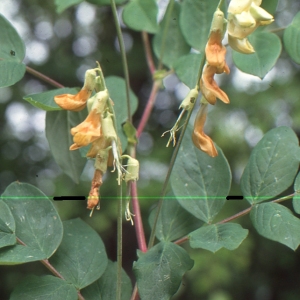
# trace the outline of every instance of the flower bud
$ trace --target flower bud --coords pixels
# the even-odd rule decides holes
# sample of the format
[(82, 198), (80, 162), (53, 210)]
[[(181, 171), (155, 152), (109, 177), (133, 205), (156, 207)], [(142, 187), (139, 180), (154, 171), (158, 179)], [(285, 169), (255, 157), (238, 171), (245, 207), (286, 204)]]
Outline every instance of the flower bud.
[(109, 112), (106, 117), (102, 119), (102, 131), (103, 135), (107, 140), (112, 141), (112, 140), (117, 141), (117, 136), (113, 122), (112, 116)]
[(127, 171), (124, 179), (126, 183), (129, 181), (134, 181), (138, 180), (139, 176), (139, 162), (138, 160), (133, 158), (129, 156), (127, 164)]

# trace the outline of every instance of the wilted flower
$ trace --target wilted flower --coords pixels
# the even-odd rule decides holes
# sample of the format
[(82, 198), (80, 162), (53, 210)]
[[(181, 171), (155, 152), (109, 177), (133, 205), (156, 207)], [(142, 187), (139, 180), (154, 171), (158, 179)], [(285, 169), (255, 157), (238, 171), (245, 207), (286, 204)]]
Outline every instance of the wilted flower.
[(260, 7), (262, 0), (231, 0), (228, 9), (228, 37), (229, 45), (235, 50), (242, 53), (251, 53), (255, 52), (253, 48), (247, 39), (247, 36), (251, 34), (258, 27), (262, 25), (267, 25), (273, 22), (274, 20), (273, 16), (266, 11)]
[(59, 95), (54, 97), (54, 101), (55, 101), (57, 105), (66, 110), (74, 111), (78, 111), (82, 110), (85, 106), (87, 101), (91, 95), (95, 87), (95, 79), (97, 75), (96, 71), (97, 70), (93, 69), (91, 70), (87, 70), (85, 74), (85, 80), (83, 88), (75, 95), (69, 94), (65, 94)]
[(200, 108), (195, 119), (194, 128), (192, 135), (192, 139), (195, 146), (199, 149), (208, 154), (209, 156), (214, 157), (218, 155), (218, 153), (211, 138), (205, 134), (203, 130), (206, 119), (207, 112), (207, 108), (208, 104), (204, 104), (202, 103)]

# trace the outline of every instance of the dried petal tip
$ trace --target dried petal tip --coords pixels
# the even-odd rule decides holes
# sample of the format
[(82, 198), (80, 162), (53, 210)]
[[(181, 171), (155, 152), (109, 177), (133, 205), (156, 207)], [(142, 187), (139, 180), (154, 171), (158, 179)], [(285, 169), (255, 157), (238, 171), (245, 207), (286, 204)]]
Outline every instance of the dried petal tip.
[(202, 151), (206, 153), (210, 156), (215, 158), (218, 154), (218, 153), (211, 138), (204, 133), (203, 130), (206, 119), (207, 111), (207, 104), (202, 104), (197, 114), (194, 125), (194, 130), (192, 134), (192, 139), (195, 146)]

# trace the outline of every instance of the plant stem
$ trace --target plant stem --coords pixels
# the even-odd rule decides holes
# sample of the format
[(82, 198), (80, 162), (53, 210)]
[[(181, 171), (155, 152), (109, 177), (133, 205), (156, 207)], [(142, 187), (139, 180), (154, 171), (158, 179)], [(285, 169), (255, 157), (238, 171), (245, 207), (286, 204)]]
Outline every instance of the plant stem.
[(144, 46), (146, 57), (147, 62), (148, 66), (149, 69), (151, 74), (153, 75), (153, 74), (156, 70), (156, 68), (153, 59), (151, 50), (151, 46), (149, 40), (149, 36), (147, 32), (143, 31), (142, 32), (142, 38)]
[(152, 230), (151, 231), (150, 240), (149, 238), (148, 248), (150, 248), (153, 246), (155, 238), (156, 227), (159, 215), (162, 205), (164, 196), (165, 196), (169, 181), (175, 162), (178, 152), (184, 136), (187, 127), (193, 110), (191, 109), (188, 113), (180, 135), (179, 139), (173, 152), (168, 171), (163, 186), (160, 196), (160, 200), (159, 200), (155, 217)]
[(131, 124), (132, 122), (131, 110), (130, 97), (130, 92), (129, 74), (127, 61), (125, 48), (123, 39), (120, 25), (118, 19), (117, 11), (116, 7), (115, 2), (114, 0), (110, 0), (116, 28), (120, 49), (121, 54), (122, 58), (122, 62), (125, 79), (126, 85), (126, 98), (127, 104), (128, 120)]
[(121, 300), (121, 295), (122, 275), (122, 219), (123, 215), (122, 210), (122, 184), (119, 185), (118, 194), (118, 202), (117, 229), (117, 285), (116, 296), (116, 300)]
[(55, 87), (60, 88), (64, 88), (64, 86), (54, 80), (43, 74), (27, 66), (26, 67), (26, 71), (31, 74), (43, 81)]
[(159, 81), (155, 81), (152, 86), (152, 88), (146, 107), (144, 111), (141, 119), (138, 126), (136, 136), (137, 134), (137, 138), (139, 138), (145, 127), (148, 121), (154, 105), (156, 99), (160, 84)]

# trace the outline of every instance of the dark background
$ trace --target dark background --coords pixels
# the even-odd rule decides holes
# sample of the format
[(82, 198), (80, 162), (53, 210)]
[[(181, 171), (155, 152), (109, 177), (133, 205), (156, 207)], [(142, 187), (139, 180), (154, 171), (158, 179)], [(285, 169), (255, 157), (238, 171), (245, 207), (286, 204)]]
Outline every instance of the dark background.
[[(95, 60), (100, 61), (105, 76), (114, 75), (123, 77), (121, 59), (116, 40), (116, 32), (110, 7), (99, 8), (86, 2), (68, 9), (61, 14), (56, 14), (54, 1), (22, 0), (0, 0), (0, 12), (11, 21), (24, 41), (27, 49), (26, 64), (68, 87), (81, 86), (86, 69), (95, 67)], [(299, 66), (292, 62), (283, 49), (282, 55), (273, 69), (262, 81), (256, 77), (243, 74), (232, 65), (230, 49), (227, 58), (231, 71), (230, 76), (221, 76), (222, 87), (230, 97), (230, 106), (219, 102), (211, 109), (207, 122), (206, 131), (223, 150), (230, 164), (233, 176), (231, 195), (240, 195), (239, 180), (252, 149), (265, 132), (275, 127), (283, 125), (290, 126), (299, 134), (300, 130), (299, 80)], [(197, 299), (220, 300), (242, 299), (269, 300), (295, 300), (300, 298), (300, 261), (299, 250), (294, 252), (285, 246), (260, 237), (251, 224), (249, 218), (245, 216), (237, 221), (245, 228), (250, 230), (248, 237), (236, 251), (221, 249), (215, 255), (205, 250), (194, 250), (185, 245), (195, 263), (194, 268), (185, 275), (182, 286), (175, 299)], [(0, 89), (0, 194), (12, 182), (16, 180), (33, 184), (49, 196), (68, 195), (87, 195), (93, 173), (92, 162), (88, 163), (78, 185), (61, 172), (51, 155), (44, 131), (45, 113), (33, 107), (21, 98), (26, 95), (41, 92), (54, 88), (27, 73), (22, 80), (13, 86)], [(138, 156), (141, 168), (140, 179), (138, 183), (139, 195), (146, 197), (140, 201), (146, 233), (149, 238), (148, 214), (156, 200), (151, 198), (159, 195), (173, 149), (165, 147), (168, 137), (161, 138), (162, 133), (172, 127), (179, 112), (178, 106), (188, 90), (173, 74), (164, 80), (165, 88), (160, 91), (152, 115), (138, 145)], [(60, 202), (55, 204), (63, 220), (80, 217), (98, 231), (104, 242), (110, 259), (116, 260), (116, 201), (104, 199), (101, 203), (101, 211), (97, 212), (90, 218), (84, 201)], [(124, 25), (123, 29), (128, 59), (131, 87), (139, 99), (139, 107), (133, 123), (137, 126), (149, 95), (152, 81), (146, 62), (140, 33), (127, 29)], [(7, 299), (16, 284), (27, 274), (49, 274), (42, 264), (37, 262), (14, 266), (0, 266), (0, 299)], [(124, 268), (133, 279), (132, 263), (136, 258), (136, 241), (134, 227), (124, 221)], [(300, 8), (298, 0), (280, 1), (274, 18), (278, 27), (286, 27)], [(229, 216), (247, 207), (246, 201), (228, 201), (218, 219)], [(108, 176), (101, 188), (101, 195), (116, 196), (115, 180)], [(282, 38), (282, 31), (277, 34)], [(289, 208), (291, 203), (285, 203)]]

